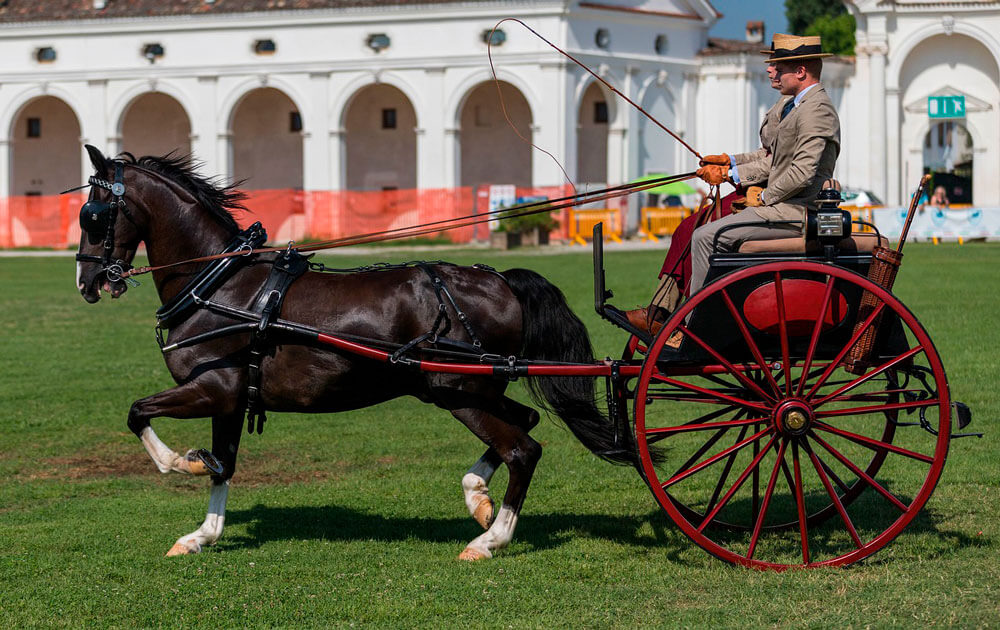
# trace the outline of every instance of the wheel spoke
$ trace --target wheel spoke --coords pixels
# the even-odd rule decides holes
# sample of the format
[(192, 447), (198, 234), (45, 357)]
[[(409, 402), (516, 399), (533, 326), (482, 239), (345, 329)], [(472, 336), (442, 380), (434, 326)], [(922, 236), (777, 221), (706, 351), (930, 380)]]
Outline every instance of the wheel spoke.
[(810, 560), (809, 555), (807, 520), (805, 512), (804, 497), (797, 442), (793, 441), (792, 445), (793, 449), (793, 465), (795, 488), (795, 497), (799, 521), (800, 538), (802, 547), (803, 563), (808, 564)]
[(787, 440), (782, 440), (778, 448), (776, 460), (769, 479), (762, 502), (760, 511), (757, 515), (756, 521), (750, 541), (748, 552), (746, 558), (751, 559), (753, 555), (760, 535), (777, 479), (779, 469), (784, 463), (784, 454), (787, 443)]
[[(739, 452), (734, 452), (726, 458), (726, 463), (718, 481), (706, 507), (706, 512), (710, 512), (715, 505), (721, 492), (727, 480), (733, 464)], [(743, 427), (736, 440), (737, 443), (745, 437), (748, 427)], [(755, 447), (759, 443), (755, 441), (753, 443)]]
[(906, 360), (923, 351), (921, 345), (911, 349), (891, 360), (853, 380), (837, 389), (833, 392), (817, 400), (812, 403), (814, 409), (820, 406), (831, 399), (855, 388), (877, 376), (886, 370)]
[(725, 304), (737, 326), (744, 340), (772, 387), (775, 395), (779, 395), (781, 390), (770, 369), (769, 365), (765, 360), (758, 346), (753, 340), (747, 327), (742, 317), (738, 312), (727, 291), (724, 288), (721, 293)]
[(933, 463), (934, 457), (912, 451), (883, 441), (842, 430), (821, 422), (816, 422), (813, 426), (817, 429), (838, 435), (844, 438), (876, 451), (885, 450), (927, 463)]
[(684, 335), (689, 337), (711, 355), (721, 364), (740, 382), (754, 391), (763, 399), (773, 401), (774, 397), (766, 392), (734, 366), (713, 348), (692, 332), (682, 324), (677, 327)]
[(684, 389), (702, 394), (712, 398), (742, 407), (746, 407), (762, 411), (767, 411), (768, 407), (762, 404), (747, 400), (738, 398), (681, 381), (659, 374), (653, 376), (659, 381)]
[(678, 426), (646, 429), (646, 435), (666, 435), (694, 431), (700, 431), (717, 429), (723, 427), (745, 427), (748, 425), (759, 424), (768, 420), (763, 418), (755, 418), (751, 419), (737, 420), (697, 424), (688, 423)]
[(908, 506), (903, 503), (885, 488), (857, 466), (846, 457), (814, 433), (809, 435), (856, 475), (867, 483), (899, 509), (904, 512), (908, 511)]
[(808, 454), (826, 490), (837, 510), (857, 548), (863, 547), (863, 544), (839, 497), (833, 487), (825, 471), (825, 467), (807, 443), (803, 443), (803, 447)]
[(771, 427), (767, 427), (760, 431), (694, 466), (682, 472), (676, 474), (665, 482), (661, 484), (664, 489), (673, 485), (728, 456), (729, 454), (744, 448), (753, 441), (758, 439), (770, 431)]
[(927, 399), (924, 400), (894, 403), (872, 406), (828, 410), (815, 412), (816, 417), (833, 417), (879, 413), (896, 410), (919, 408), (938, 405), (941, 401), (938, 399)]
[(739, 489), (746, 480), (749, 475), (758, 468), (760, 463), (763, 458), (771, 448), (777, 438), (776, 436), (772, 436), (768, 442), (740, 475), (724, 496), (705, 518), (698, 528), (698, 531), (702, 531), (728, 502)]
[(779, 325), (779, 329), (782, 357), (782, 362), (786, 395), (791, 397), (791, 370), (789, 352), (789, 346), (787, 326), (787, 321), (781, 276), (779, 271), (775, 271), (774, 278)]
[(814, 384), (804, 398), (811, 399), (814, 394), (826, 381), (843, 359), (849, 351), (880, 315), (886, 304), (880, 301), (860, 327), (855, 331), (851, 338), (839, 352), (837, 356), (830, 363)]
[(810, 342), (796, 390), (796, 396), (801, 396), (817, 345), (824, 320), (831, 300), (834, 282), (834, 276), (829, 276), (826, 283), (826, 287), (822, 305), (811, 335)]

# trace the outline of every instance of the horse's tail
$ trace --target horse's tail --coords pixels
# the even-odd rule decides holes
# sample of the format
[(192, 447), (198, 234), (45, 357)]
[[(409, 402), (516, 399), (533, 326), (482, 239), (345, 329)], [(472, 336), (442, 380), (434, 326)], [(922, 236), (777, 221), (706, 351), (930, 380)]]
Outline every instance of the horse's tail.
[[(561, 291), (536, 272), (524, 269), (511, 269), (503, 272), (508, 284), (518, 299), (522, 308), (523, 330), (522, 356), (533, 360), (563, 362), (589, 363), (595, 359), (587, 330), (583, 323), (569, 308)], [(528, 390), (535, 402), (556, 414), (588, 449), (604, 460), (618, 464), (640, 465), (631, 430), (626, 426), (618, 426), (598, 409), (595, 400), (594, 377), (532, 377), (526, 379)]]

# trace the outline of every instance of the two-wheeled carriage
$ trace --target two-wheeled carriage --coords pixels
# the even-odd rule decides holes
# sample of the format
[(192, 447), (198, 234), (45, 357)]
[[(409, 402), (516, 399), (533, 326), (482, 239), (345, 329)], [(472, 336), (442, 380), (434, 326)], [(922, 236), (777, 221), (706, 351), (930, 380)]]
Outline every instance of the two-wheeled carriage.
[[(654, 338), (634, 329), (621, 360), (594, 361), (586, 329), (554, 286), (534, 272), (424, 263), (328, 271), (292, 251), (260, 250), (266, 235), (258, 226), (240, 232), (229, 211), (240, 206), (238, 194), (198, 176), (187, 161), (166, 158), (110, 159), (88, 146), (96, 172), (91, 199), (82, 209), (77, 284), (85, 300), (96, 302), (101, 288), (118, 297), (139, 243), (144, 241), (163, 306), (158, 312), (160, 345), (177, 386), (133, 402), (127, 420), (160, 471), (212, 476), (207, 518), (197, 530), (178, 539), (169, 555), (196, 553), (221, 537), (229, 485), (244, 424), (261, 432), (265, 410), (338, 412), (408, 395), (448, 410), (489, 446), (461, 481), (467, 508), (486, 531), (466, 546), (462, 559), (488, 558), (510, 540), (542, 447), (527, 434), (538, 421), (538, 412), (504, 395), (508, 381), (525, 376), (536, 401), (548, 406), (592, 452), (607, 460), (636, 466), (671, 519), (702, 548), (727, 561), (763, 568), (852, 563), (879, 550), (915, 519), (941, 475), (955, 416), (960, 429), (970, 420), (967, 408), (951, 401), (941, 359), (919, 322), (892, 293), (864, 277), (872, 259), (858, 239), (829, 238), (817, 252), (719, 254), (712, 258), (714, 280), (687, 300)], [(151, 419), (212, 417), (212, 449), (177, 454), (155, 435)], [(595, 235), (595, 305), (601, 314), (627, 330), (630, 324), (606, 300), (600, 235)], [(511, 471), (503, 503), (496, 513), (486, 485), (502, 463)], [(595, 406), (594, 379), (607, 379), (609, 415)]]

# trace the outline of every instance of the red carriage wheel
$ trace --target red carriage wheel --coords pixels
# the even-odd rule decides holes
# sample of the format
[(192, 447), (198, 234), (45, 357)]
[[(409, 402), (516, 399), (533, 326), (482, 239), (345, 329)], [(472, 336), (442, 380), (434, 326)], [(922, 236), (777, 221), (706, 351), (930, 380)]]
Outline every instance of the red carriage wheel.
[[(635, 431), (644, 474), (658, 503), (685, 534), (710, 553), (731, 562), (759, 568), (849, 564), (880, 550), (909, 524), (929, 498), (943, 469), (950, 433), (950, 401), (946, 378), (939, 356), (923, 327), (897, 298), (850, 270), (827, 264), (789, 260), (740, 269), (713, 282), (682, 305), (649, 347), (636, 387), (634, 399)], [(869, 366), (861, 375), (847, 372), (841, 365), (860, 335), (871, 326), (878, 330)], [(856, 332), (857, 308), (863, 291), (870, 291), (881, 303)], [(662, 461), (649, 456), (653, 448), (662, 451)]]

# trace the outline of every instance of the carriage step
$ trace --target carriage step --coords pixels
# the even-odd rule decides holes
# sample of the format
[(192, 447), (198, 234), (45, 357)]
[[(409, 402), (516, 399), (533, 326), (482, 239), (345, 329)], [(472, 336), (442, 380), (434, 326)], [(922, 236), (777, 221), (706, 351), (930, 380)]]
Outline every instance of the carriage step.
[(604, 319), (634, 335), (648, 345), (652, 343), (652, 338), (648, 332), (639, 329), (632, 325), (623, 311), (609, 304), (604, 303), (598, 312)]

